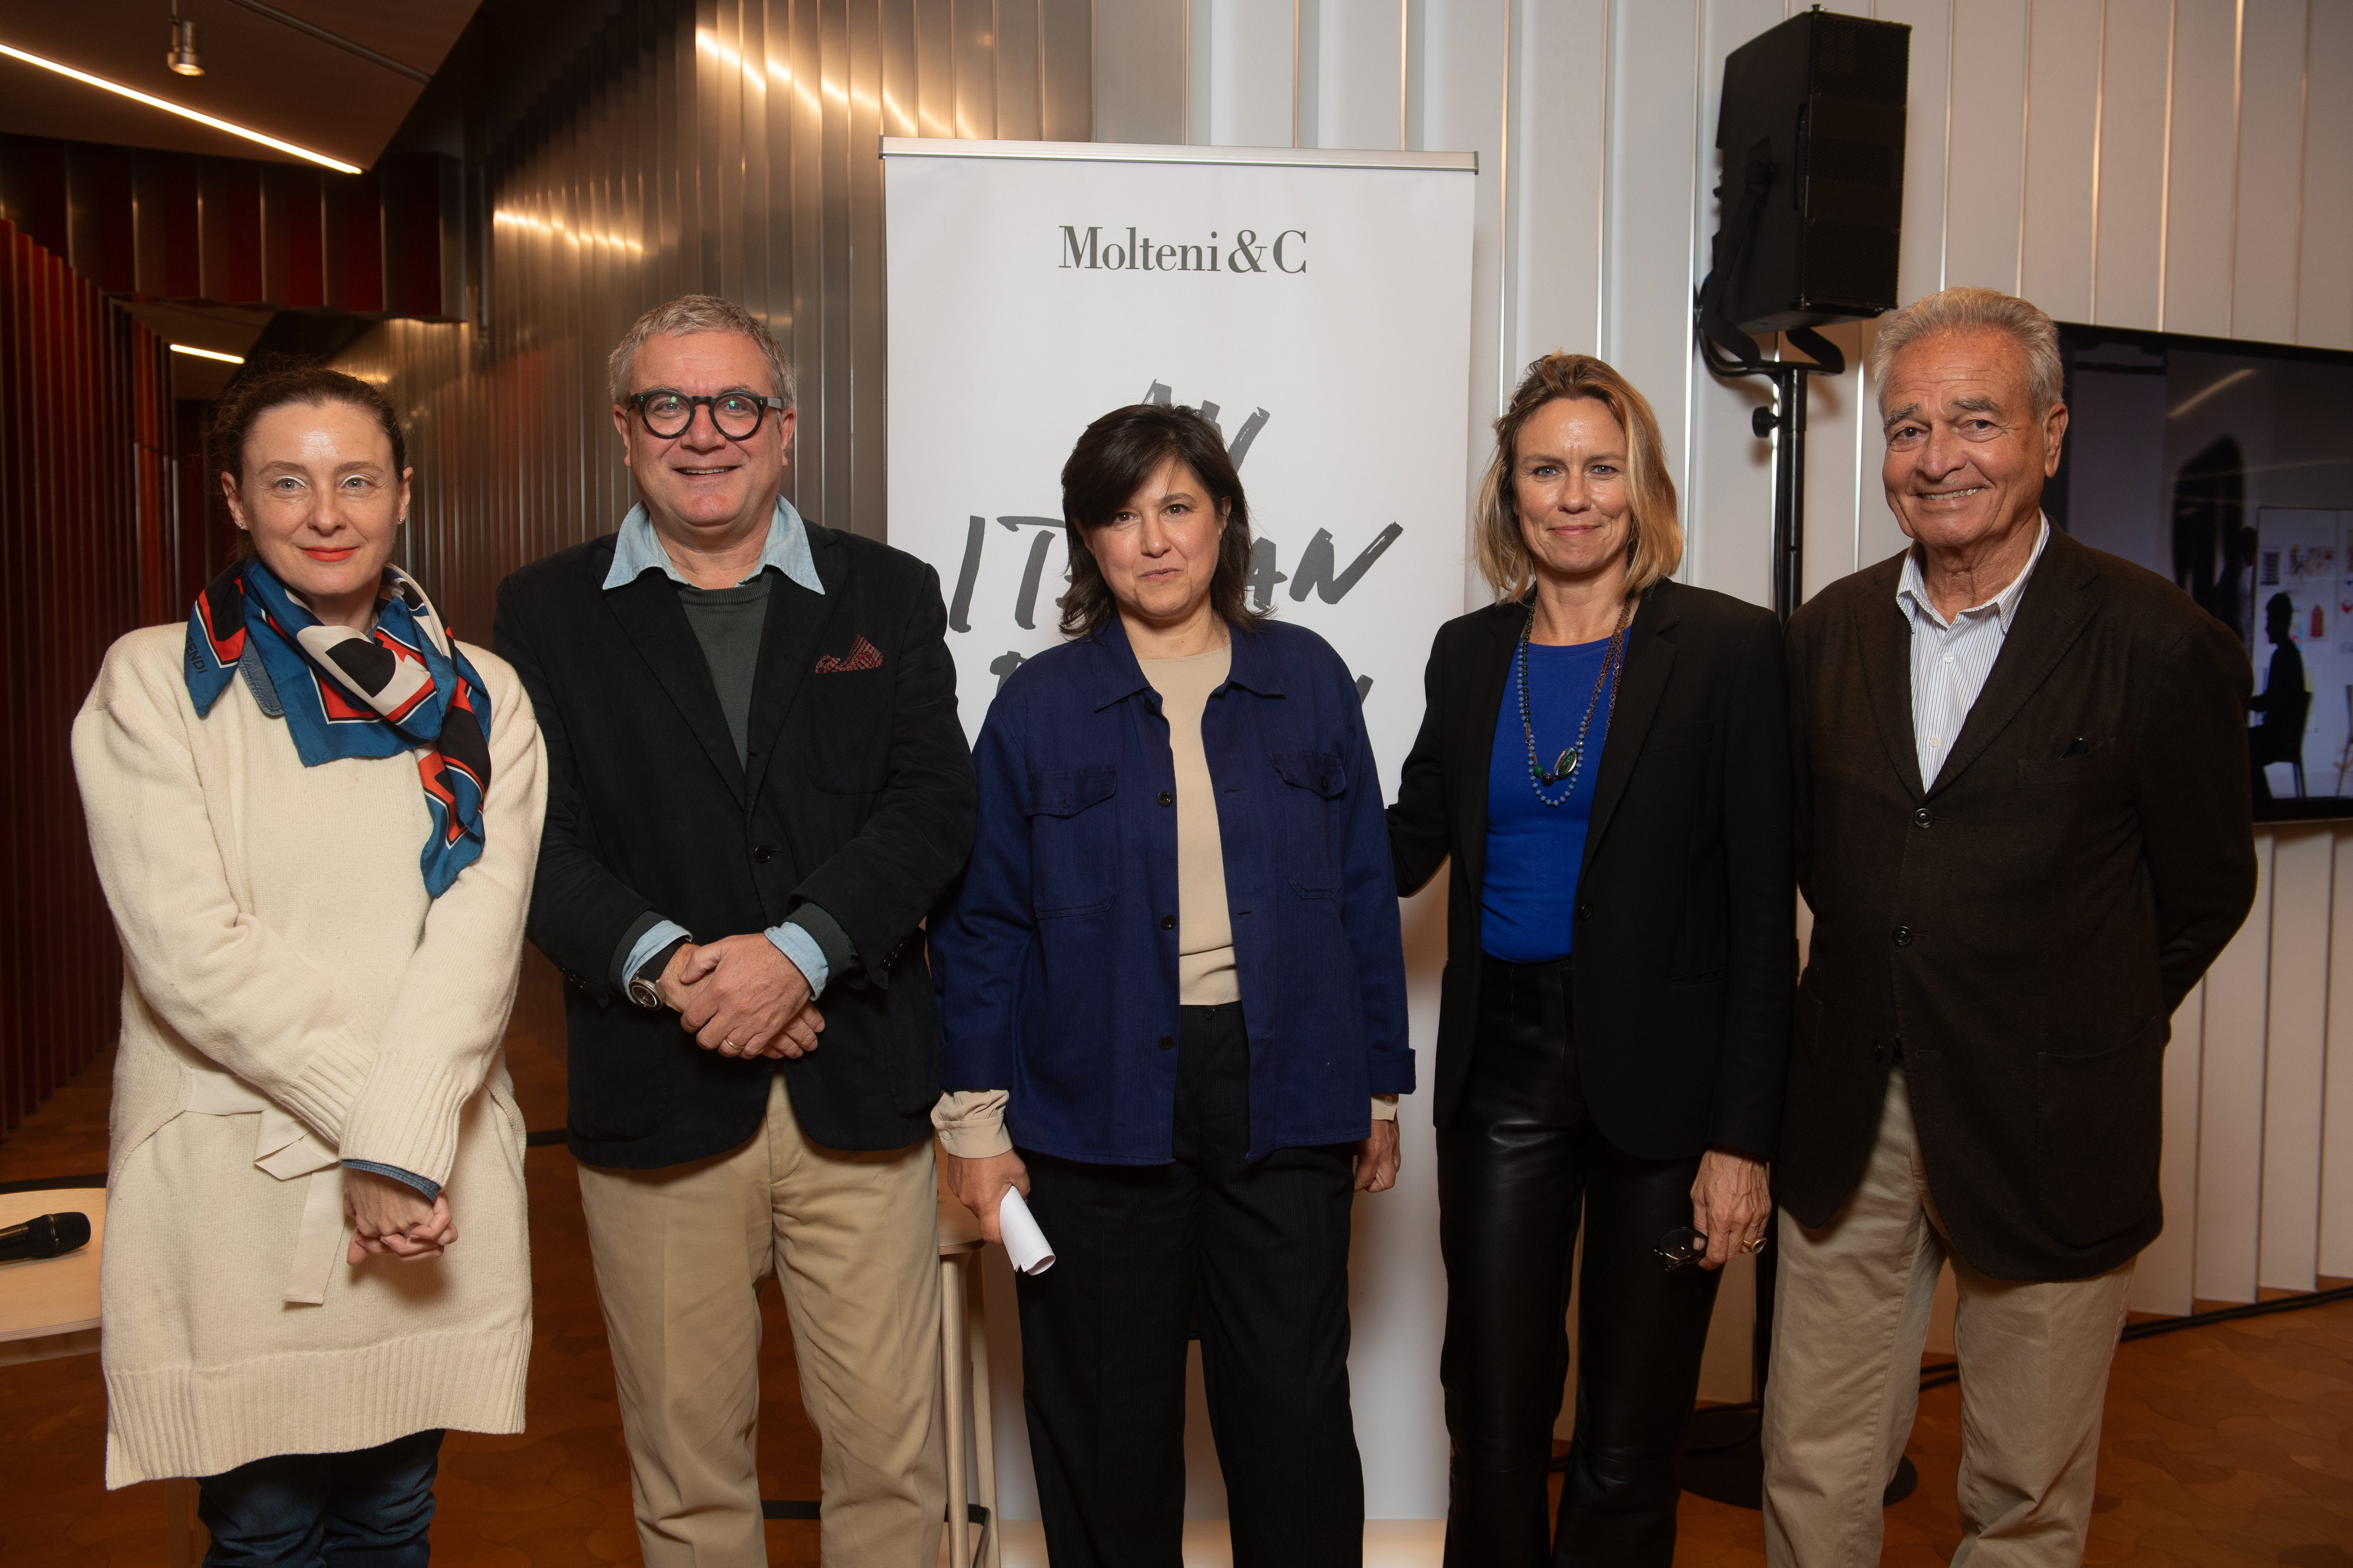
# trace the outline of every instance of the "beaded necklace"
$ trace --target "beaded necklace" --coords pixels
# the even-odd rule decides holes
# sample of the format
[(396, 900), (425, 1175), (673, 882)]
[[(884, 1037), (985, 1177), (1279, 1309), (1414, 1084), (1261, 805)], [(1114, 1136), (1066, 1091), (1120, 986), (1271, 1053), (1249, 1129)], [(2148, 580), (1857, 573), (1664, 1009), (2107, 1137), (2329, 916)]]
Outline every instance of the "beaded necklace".
[[(1575, 743), (1561, 752), (1551, 770), (1545, 770), (1538, 762), (1533, 727), (1528, 670), (1528, 653), (1535, 614), (1533, 599), (1518, 641), (1516, 666), (1519, 709), (1526, 748), (1531, 785), (1541, 804), (1556, 810), (1573, 797), (1590, 722), (1606, 685), (1609, 694), (1609, 704), (1604, 731), (1613, 717), (1620, 682), (1612, 677), (1621, 669), (1626, 634), (1633, 609), (1630, 597), (1623, 607), (1607, 649)], [(1556, 797), (1546, 795), (1546, 787), (1565, 784), (1568, 786)]]

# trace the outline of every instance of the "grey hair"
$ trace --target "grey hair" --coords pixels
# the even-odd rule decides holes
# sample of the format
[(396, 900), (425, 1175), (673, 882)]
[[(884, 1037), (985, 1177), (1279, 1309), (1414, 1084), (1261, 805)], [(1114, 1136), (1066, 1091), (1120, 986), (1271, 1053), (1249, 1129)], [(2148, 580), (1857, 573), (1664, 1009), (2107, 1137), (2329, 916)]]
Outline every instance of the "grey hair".
[(1879, 409), (1884, 415), (1886, 375), (1896, 356), (1906, 348), (1934, 337), (1987, 329), (2002, 332), (2016, 343), (2026, 359), (2028, 388), (2034, 416), (2040, 417), (2062, 400), (2065, 380), (2056, 328), (2051, 317), (2029, 300), (1984, 288), (1954, 287), (1926, 296), (1894, 313), (1882, 325), (1868, 356), (1868, 376), (1879, 391)]
[(792, 367), (767, 325), (737, 303), (713, 295), (688, 293), (643, 313), (624, 334), (608, 358), (608, 387), (614, 406), (622, 406), (628, 397), (630, 374), (636, 353), (649, 336), (723, 331), (738, 333), (751, 340), (759, 350), (770, 374), (773, 391), (788, 410), (796, 406)]

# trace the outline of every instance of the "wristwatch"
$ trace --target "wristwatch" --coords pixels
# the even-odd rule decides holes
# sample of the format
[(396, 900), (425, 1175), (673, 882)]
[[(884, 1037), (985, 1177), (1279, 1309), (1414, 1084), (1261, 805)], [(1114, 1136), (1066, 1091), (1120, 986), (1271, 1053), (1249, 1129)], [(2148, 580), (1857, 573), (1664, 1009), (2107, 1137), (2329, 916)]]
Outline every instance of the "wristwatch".
[(663, 1005), (658, 987), (659, 979), (665, 971), (671, 956), (679, 947), (692, 940), (688, 936), (682, 936), (654, 953), (628, 980), (627, 992), (630, 1001), (642, 1008), (651, 1011), (659, 1010)]

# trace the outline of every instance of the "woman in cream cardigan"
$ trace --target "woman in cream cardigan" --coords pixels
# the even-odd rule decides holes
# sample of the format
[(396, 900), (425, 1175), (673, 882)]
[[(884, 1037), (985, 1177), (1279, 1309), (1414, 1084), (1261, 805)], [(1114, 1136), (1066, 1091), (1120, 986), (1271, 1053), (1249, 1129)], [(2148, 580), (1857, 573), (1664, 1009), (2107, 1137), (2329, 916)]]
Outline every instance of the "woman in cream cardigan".
[(543, 748), (529, 702), (506, 663), (450, 638), (414, 579), (388, 563), (410, 494), (399, 419), (379, 390), (323, 368), (292, 368), (254, 377), (221, 405), (211, 455), (248, 552), (205, 590), (185, 627), (148, 627), (115, 643), (75, 724), (71, 742), (95, 860), (120, 933), (125, 961), (101, 1281), (110, 1488), (161, 1477), (202, 1477), (199, 1510), (215, 1541), (208, 1563), (424, 1564), (441, 1430), (520, 1431), (531, 1332), (522, 1125), (501, 1056), (544, 800)]

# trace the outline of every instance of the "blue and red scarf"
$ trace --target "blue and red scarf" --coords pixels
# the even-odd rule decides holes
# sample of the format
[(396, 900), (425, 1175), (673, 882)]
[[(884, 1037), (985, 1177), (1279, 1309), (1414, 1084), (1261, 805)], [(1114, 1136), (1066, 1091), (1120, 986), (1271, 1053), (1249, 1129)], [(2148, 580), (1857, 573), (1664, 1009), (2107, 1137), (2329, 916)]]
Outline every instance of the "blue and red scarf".
[(323, 624), (255, 557), (219, 574), (196, 601), (188, 623), (186, 683), (199, 716), (207, 715), (249, 652), (258, 655), (282, 706), (285, 721), (304, 767), (340, 758), (383, 758), (415, 752), (434, 827), (420, 858), (427, 892), (438, 899), (483, 851), (483, 804), (492, 771), (488, 743), (492, 713), (480, 676), (453, 643), (422, 589), (404, 571), (387, 566), (373, 634)]

